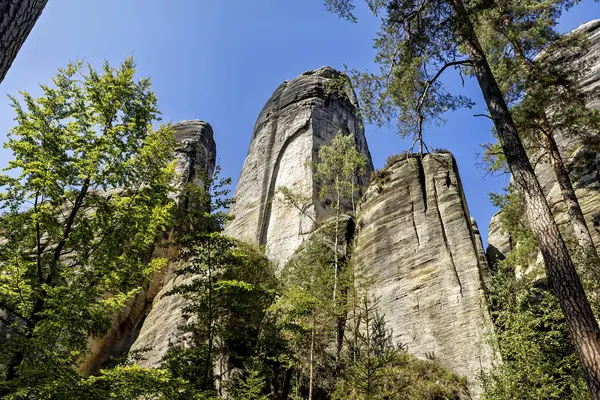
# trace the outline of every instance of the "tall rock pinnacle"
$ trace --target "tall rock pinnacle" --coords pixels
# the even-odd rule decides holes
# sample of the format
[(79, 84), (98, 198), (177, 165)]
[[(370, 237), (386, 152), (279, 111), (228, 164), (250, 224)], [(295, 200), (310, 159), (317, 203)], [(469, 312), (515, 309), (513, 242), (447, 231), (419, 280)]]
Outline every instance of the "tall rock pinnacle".
[[(172, 260), (165, 269), (152, 275), (150, 281), (122, 312), (114, 318), (112, 329), (101, 339), (92, 341), (89, 355), (80, 367), (81, 372), (94, 373), (112, 356), (118, 356), (130, 350), (148, 349), (140, 365), (157, 368), (166, 352), (170, 341), (176, 343), (178, 336), (178, 326), (183, 322), (182, 313), (185, 301), (180, 295), (164, 296), (174, 286), (185, 281), (185, 277), (178, 276), (173, 272), (180, 264)], [(207, 174), (211, 176), (215, 168), (216, 150), (212, 127), (207, 122), (196, 120), (186, 120), (173, 125), (177, 146), (175, 152), (178, 191), (172, 194), (177, 206), (185, 209), (187, 205), (183, 192), (183, 185), (187, 184), (202, 185)], [(173, 258), (172, 249), (157, 247), (152, 256), (169, 258)]]
[(485, 281), (489, 273), (478, 229), (470, 217), (455, 160), (451, 154), (436, 153), (418, 157), (403, 157), (377, 173), (377, 177), (368, 188), (360, 206), (356, 252), (359, 264), (372, 278), (370, 293), (380, 301), (379, 308), (393, 334), (394, 342), (404, 345), (408, 352), (424, 358), (434, 356), (444, 365), (459, 374), (468, 377), (473, 394), (477, 396), (481, 391), (479, 379), (482, 371), (490, 368), (495, 352), (489, 341), (493, 328), (485, 298)]
[(323, 67), (314, 71), (308, 71), (296, 78), (280, 85), (265, 105), (256, 122), (249, 149), (235, 193), (236, 204), (230, 209), (236, 219), (225, 228), (227, 235), (266, 246), (268, 256), (281, 264), (291, 256), (307, 235), (315, 229), (313, 221), (301, 213), (293, 211), (275, 197), (277, 187), (283, 186), (312, 200), (305, 208), (306, 212), (319, 222), (329, 217), (325, 205), (319, 198), (319, 187), (309, 163), (316, 160), (320, 146), (328, 143), (340, 131), (354, 136), (358, 150), (366, 156), (369, 172), (373, 169), (371, 159), (358, 110), (355, 94), (349, 84), (342, 83), (342, 90), (332, 91), (330, 87), (342, 77), (341, 73), (329, 67)]

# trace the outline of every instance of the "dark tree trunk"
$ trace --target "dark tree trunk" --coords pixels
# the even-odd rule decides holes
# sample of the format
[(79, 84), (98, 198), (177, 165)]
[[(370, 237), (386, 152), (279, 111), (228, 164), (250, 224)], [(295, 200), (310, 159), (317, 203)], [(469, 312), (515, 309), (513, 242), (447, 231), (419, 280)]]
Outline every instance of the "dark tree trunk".
[(598, 254), (589, 230), (569, 176), (569, 173), (566, 168), (550, 127), (546, 122), (544, 122), (543, 131), (544, 138), (551, 158), (551, 164), (561, 191), (562, 196), (567, 208), (567, 213), (570, 219), (574, 232), (575, 237), (579, 245), (586, 254), (592, 257), (596, 260), (598, 259)]
[(0, 0), (0, 82), (2, 82), (5, 76), (17, 54), (33, 27), (38, 18), (41, 14), (48, 0)]
[(525, 197), (526, 214), (545, 261), (547, 275), (558, 298), (573, 339), (593, 399), (600, 399), (600, 331), (568, 251), (521, 141), (513, 120), (479, 42), (462, 0), (450, 0), (456, 18), (458, 34), (470, 58), (477, 78), (498, 134), (507, 161), (515, 180), (520, 186)]

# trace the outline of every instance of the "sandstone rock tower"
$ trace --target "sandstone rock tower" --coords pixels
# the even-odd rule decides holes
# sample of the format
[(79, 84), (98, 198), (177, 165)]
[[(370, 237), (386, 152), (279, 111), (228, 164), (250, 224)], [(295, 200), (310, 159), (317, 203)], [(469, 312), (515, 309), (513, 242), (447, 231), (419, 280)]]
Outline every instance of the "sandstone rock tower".
[[(555, 138), (563, 159), (571, 171), (571, 179), (575, 188), (575, 192), (596, 247), (600, 246), (600, 154), (592, 148), (587, 146), (577, 137), (568, 137), (559, 131), (555, 133)], [(581, 90), (592, 94), (589, 99), (587, 107), (600, 110), (600, 97), (596, 94), (600, 87), (600, 63), (597, 59), (600, 55), (600, 18), (584, 24), (573, 31), (587, 35), (589, 46), (584, 52), (570, 56), (567, 62), (576, 64), (583, 62), (590, 67), (581, 78)], [(572, 237), (573, 229), (568, 216), (564, 210), (561, 191), (552, 168), (548, 163), (544, 162), (537, 165), (535, 171), (549, 204), (552, 206), (555, 218), (565, 238)], [(513, 249), (516, 244), (501, 225), (499, 215), (495, 214), (490, 222), (489, 229), (487, 254), (491, 263), (503, 258)], [(529, 266), (524, 266), (523, 270), (518, 272), (525, 272)], [(543, 261), (540, 254), (538, 261)], [(596, 132), (595, 139), (600, 137)]]
[(282, 83), (267, 102), (257, 119), (246, 159), (242, 169), (235, 193), (236, 204), (230, 209), (236, 219), (225, 229), (228, 235), (266, 246), (268, 256), (281, 264), (291, 256), (307, 235), (315, 229), (312, 220), (290, 209), (274, 199), (277, 187), (284, 186), (298, 193), (313, 199), (311, 204), (306, 204), (306, 210), (319, 222), (328, 217), (324, 206), (319, 199), (319, 187), (307, 163), (316, 160), (319, 147), (328, 143), (340, 130), (345, 134), (353, 134), (357, 147), (368, 160), (368, 170), (372, 170), (372, 164), (357, 106), (355, 94), (349, 84), (341, 83), (342, 90), (333, 90), (332, 85), (342, 79), (342, 74), (329, 67), (323, 67), (314, 71), (308, 71), (293, 80)]
[(368, 188), (360, 206), (356, 255), (362, 268), (372, 277), (371, 294), (380, 299), (380, 309), (393, 333), (394, 341), (405, 346), (409, 353), (422, 357), (434, 356), (457, 373), (468, 377), (474, 394), (481, 392), (480, 384), (477, 380), (481, 372), (491, 366), (494, 351), (485, 334), (493, 332), (492, 325), (484, 295), (484, 281), (489, 274), (479, 233), (470, 216), (454, 157), (447, 153), (436, 153), (399, 159), (378, 173), (378, 177)]
[[(162, 296), (183, 279), (172, 272), (177, 268), (178, 263), (170, 263), (165, 270), (153, 275), (150, 281), (123, 312), (115, 318), (112, 328), (103, 338), (92, 342), (90, 354), (81, 367), (82, 372), (94, 373), (112, 356), (117, 356), (132, 350), (148, 348), (144, 355), (145, 359), (139, 364), (149, 367), (157, 367), (166, 352), (170, 340), (175, 341), (178, 327), (182, 321), (182, 310), (185, 300), (180, 296)], [(186, 120), (173, 125), (177, 145), (175, 154), (177, 162), (176, 166), (178, 191), (172, 194), (178, 207), (186, 208), (186, 202), (181, 189), (186, 184), (203, 185), (204, 177), (213, 173), (215, 167), (216, 151), (212, 128), (208, 123), (197, 120)], [(154, 255), (168, 257), (172, 255), (161, 253), (168, 250), (157, 248)]]

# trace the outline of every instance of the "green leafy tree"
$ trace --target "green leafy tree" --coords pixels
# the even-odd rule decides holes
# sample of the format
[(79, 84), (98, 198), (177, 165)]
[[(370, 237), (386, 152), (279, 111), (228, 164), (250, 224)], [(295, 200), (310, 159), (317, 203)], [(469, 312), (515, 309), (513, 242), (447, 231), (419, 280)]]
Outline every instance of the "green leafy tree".
[[(340, 131), (332, 140), (329, 145), (323, 146), (319, 149), (318, 159), (315, 164), (316, 178), (320, 181), (321, 189), (320, 195), (322, 199), (332, 199), (332, 207), (335, 213), (334, 228), (333, 290), (332, 298), (334, 307), (338, 306), (339, 277), (340, 271), (339, 249), (341, 238), (341, 215), (344, 210), (344, 202), (350, 201), (353, 213), (355, 213), (355, 198), (358, 194), (359, 187), (359, 179), (365, 175), (366, 159), (357, 149), (354, 137), (350, 135), (344, 135)], [(340, 310), (336, 327), (337, 357), (341, 349), (343, 338), (343, 315), (346, 310)]]
[(266, 390), (266, 384), (262, 369), (263, 366), (259, 359), (254, 359), (249, 361), (246, 367), (246, 376), (239, 380), (234, 391), (234, 400), (268, 400), (272, 397), (264, 394)]
[(186, 278), (184, 282), (171, 290), (168, 295), (180, 295), (188, 301), (183, 310), (185, 322), (181, 324), (179, 343), (172, 345), (164, 361), (164, 367), (175, 376), (190, 382), (187, 395), (197, 394), (216, 395), (217, 390), (222, 392), (229, 383), (226, 379), (231, 368), (242, 369), (248, 360), (256, 355), (258, 348), (257, 342), (265, 311), (272, 301), (276, 284), (273, 266), (264, 256), (262, 249), (238, 241), (222, 234), (224, 224), (233, 217), (226, 212), (233, 201), (229, 196), (230, 179), (220, 179), (218, 167), (214, 175), (206, 180), (206, 188), (188, 187), (187, 195), (191, 202), (199, 205), (183, 215), (182, 232), (174, 242), (180, 250), (179, 257), (182, 265), (175, 273)]
[[(453, 0), (380, 0), (367, 2), (373, 12), (382, 17), (382, 25), (375, 43), (377, 54), (375, 60), (382, 67), (381, 74), (354, 74), (367, 116), (382, 116), (386, 121), (395, 119), (417, 136), (424, 121), (435, 121), (442, 112), (466, 105), (466, 100), (459, 95), (453, 95), (446, 90), (439, 79), (450, 67), (472, 74), (477, 80), (502, 147), (503, 153), (516, 183), (522, 190), (527, 218), (545, 262), (547, 275), (558, 298), (575, 344), (593, 399), (600, 399), (600, 331), (566, 244), (562, 237), (528, 157), (500, 86), (493, 72), (476, 30), (481, 23), (477, 18), (483, 10), (496, 7), (498, 2)], [(326, 5), (345, 16), (351, 18), (353, 0), (326, 0)], [(408, 116), (403, 108), (412, 110)]]
[(385, 318), (377, 312), (379, 300), (371, 301), (365, 295), (362, 302), (358, 308), (358, 317), (359, 325), (351, 334), (357, 338), (348, 342), (351, 362), (345, 370), (345, 378), (338, 387), (338, 392), (342, 391), (342, 395), (338, 394), (337, 398), (373, 399), (384, 398), (382, 382), (386, 368), (392, 366), (397, 350), (392, 344), (389, 333), (385, 327)]
[[(497, 260), (488, 296), (496, 331), (496, 340), (503, 360), (484, 380), (484, 399), (510, 399), (569, 398), (586, 399), (591, 397), (585, 389), (585, 380), (563, 315), (557, 300), (549, 288), (540, 266), (536, 266), (538, 247), (523, 215), (523, 199), (517, 188), (511, 185), (506, 195), (492, 195), (492, 201), (500, 210), (500, 221), (504, 230), (511, 236), (512, 248), (505, 259)], [(594, 312), (598, 310), (597, 296), (593, 296), (598, 290), (596, 277), (583, 261), (577, 260), (577, 266), (586, 292), (592, 295), (590, 299)]]
[(590, 398), (575, 350), (569, 336), (569, 332), (556, 297), (543, 287), (543, 281), (535, 280), (539, 272), (537, 268), (517, 280), (515, 276), (515, 256), (511, 255), (508, 259), (501, 261), (493, 278), (489, 296), (493, 309), (493, 316), (496, 327), (496, 338), (503, 361), (484, 380), (484, 398), (492, 400), (525, 399), (586, 399)]
[(16, 123), (5, 146), (14, 154), (5, 170), (11, 175), (0, 175), (0, 370), (0, 394), (25, 397), (48, 398), (70, 385), (76, 385), (80, 378), (74, 368), (76, 362), (86, 354), (89, 336), (102, 336), (110, 325), (112, 316), (124, 306), (147, 276), (165, 265), (164, 259), (149, 260), (148, 255), (157, 235), (170, 220), (172, 205), (168, 198), (174, 168), (172, 163), (174, 140), (172, 131), (167, 125), (155, 130), (150, 125), (159, 120), (156, 97), (151, 90), (149, 79), (135, 79), (134, 59), (128, 58), (116, 69), (105, 63), (100, 72), (79, 62), (60, 69), (50, 85), (41, 85), (42, 95), (38, 98), (21, 91), (22, 101), (11, 96)]
[(269, 311), (273, 314), (277, 328), (286, 343), (279, 357), (287, 368), (298, 371), (301, 378), (296, 379), (295, 387), (311, 399), (319, 389), (326, 390), (332, 387), (332, 373), (335, 369), (335, 355), (331, 354), (331, 347), (335, 348), (335, 314), (331, 299), (331, 291), (333, 287), (333, 277), (330, 269), (334, 257), (332, 249), (321, 236), (323, 231), (318, 231), (309, 239), (284, 268), (281, 275), (282, 286), (280, 295)]

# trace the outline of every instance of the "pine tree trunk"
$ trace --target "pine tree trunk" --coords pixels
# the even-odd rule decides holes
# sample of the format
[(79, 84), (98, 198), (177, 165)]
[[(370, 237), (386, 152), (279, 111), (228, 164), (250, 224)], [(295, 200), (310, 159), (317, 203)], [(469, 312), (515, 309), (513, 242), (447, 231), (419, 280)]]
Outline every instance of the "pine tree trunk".
[(316, 320), (315, 316), (315, 312), (313, 309), (313, 320), (311, 333), (310, 354), (309, 377), (309, 394), (308, 399), (311, 400), (313, 399), (314, 371), (314, 355), (315, 333), (315, 324)]
[(470, 57), (471, 62), (498, 134), (507, 161), (516, 182), (520, 185), (525, 197), (526, 214), (545, 261), (547, 276), (559, 301), (573, 339), (593, 399), (600, 399), (600, 331), (563, 239), (523, 146), (507, 106), (476, 35), (462, 0), (450, 0), (456, 17), (458, 34)]
[(212, 356), (214, 335), (213, 330), (213, 306), (212, 302), (213, 298), (212, 275), (211, 256), (210, 258), (211, 250), (209, 246), (208, 253), (207, 269), (208, 277), (208, 310), (209, 314), (208, 319), (208, 342), (207, 357), (205, 365), (204, 385), (204, 389), (212, 389), (212, 369), (213, 365), (212, 361), (213, 355)]
[(2, 82), (5, 76), (16, 56), (43, 10), (48, 0), (0, 0), (0, 82)]
[(333, 301), (336, 338), (335, 336), (336, 350), (335, 360), (336, 362), (336, 372), (341, 351), (342, 336), (341, 331), (344, 329), (341, 326), (341, 318), (338, 314), (338, 306), (337, 294), (338, 286), (339, 264), (338, 247), (339, 249), (339, 232), (340, 210), (340, 187), (336, 178), (336, 190), (337, 194), (336, 205), (335, 228), (334, 253), (334, 278)]
[(568, 173), (550, 127), (547, 121), (542, 121), (542, 126), (544, 138), (550, 154), (552, 166), (564, 200), (567, 207), (567, 213), (573, 227), (575, 237), (585, 254), (591, 256), (597, 260), (598, 254), (581, 209)]

